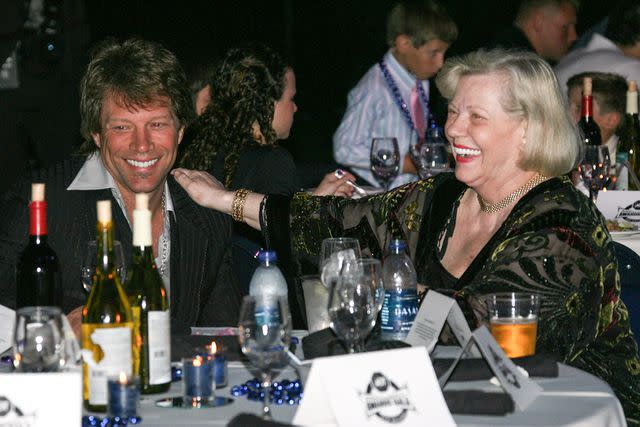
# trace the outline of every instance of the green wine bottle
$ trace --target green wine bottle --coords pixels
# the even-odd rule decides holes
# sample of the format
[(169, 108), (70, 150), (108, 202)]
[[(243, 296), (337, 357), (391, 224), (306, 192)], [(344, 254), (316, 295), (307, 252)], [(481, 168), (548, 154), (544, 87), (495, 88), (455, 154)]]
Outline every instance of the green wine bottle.
[(115, 257), (113, 247), (113, 227), (110, 200), (97, 201), (97, 261), (92, 280), (92, 287), (83, 311), (82, 324), (83, 384), (83, 397), (85, 405), (90, 411), (102, 412), (106, 411), (107, 397), (107, 378), (118, 376), (122, 372), (130, 376), (133, 368), (132, 352), (133, 318), (129, 302), (123, 288), (114, 263)]
[(138, 352), (138, 357), (133, 358), (137, 363), (133, 370), (141, 377), (141, 392), (145, 394), (156, 393), (167, 391), (171, 385), (170, 328), (169, 306), (166, 289), (154, 261), (152, 242), (151, 213), (148, 207), (148, 194), (136, 194), (136, 206), (133, 212), (133, 238), (132, 261), (128, 270), (125, 288), (132, 308), (134, 320), (134, 352)]
[(617, 190), (639, 190), (637, 183), (632, 174), (638, 177), (640, 173), (640, 159), (638, 155), (638, 149), (640, 149), (640, 127), (638, 117), (638, 98), (637, 85), (635, 81), (629, 81), (626, 102), (626, 114), (618, 133), (620, 140), (618, 147), (618, 153), (622, 153), (626, 162), (620, 168)]

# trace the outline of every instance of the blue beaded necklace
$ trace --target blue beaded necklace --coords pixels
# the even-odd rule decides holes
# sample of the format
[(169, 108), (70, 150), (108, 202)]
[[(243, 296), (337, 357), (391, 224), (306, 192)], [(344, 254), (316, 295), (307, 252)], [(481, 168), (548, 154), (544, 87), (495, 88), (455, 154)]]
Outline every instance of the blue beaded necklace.
[[(390, 73), (383, 57), (379, 62), (379, 66), (387, 84), (394, 96), (396, 104), (400, 109), (410, 129), (415, 130), (415, 126), (412, 119), (407, 103), (403, 100), (398, 87)], [(418, 84), (418, 91), (424, 106), (426, 106), (428, 113), (426, 118), (427, 128), (431, 127), (433, 119), (429, 106), (429, 101), (422, 84)]]

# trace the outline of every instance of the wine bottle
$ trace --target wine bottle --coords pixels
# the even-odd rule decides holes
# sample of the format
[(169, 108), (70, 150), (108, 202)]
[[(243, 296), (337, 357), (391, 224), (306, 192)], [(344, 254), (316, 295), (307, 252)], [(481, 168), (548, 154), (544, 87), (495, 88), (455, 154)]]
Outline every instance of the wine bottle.
[(115, 267), (113, 244), (113, 228), (110, 200), (97, 201), (97, 261), (92, 280), (92, 287), (83, 311), (82, 326), (83, 380), (83, 398), (86, 406), (90, 411), (105, 412), (107, 402), (107, 377), (116, 376), (123, 372), (131, 376), (133, 367), (132, 352), (133, 318), (130, 305)]
[(578, 126), (581, 132), (583, 141), (587, 145), (598, 146), (602, 144), (600, 129), (599, 127), (593, 118), (592, 79), (586, 76), (583, 81), (583, 88), (581, 120), (578, 122)]
[(134, 352), (139, 353), (135, 359), (134, 372), (140, 376), (141, 382), (141, 392), (145, 394), (163, 392), (168, 390), (171, 384), (170, 329), (170, 321), (169, 306), (166, 289), (154, 261), (152, 242), (151, 213), (148, 207), (148, 194), (136, 194), (136, 206), (133, 212), (133, 238), (132, 261), (128, 271), (125, 287), (132, 309), (134, 321)]
[[(637, 85), (635, 81), (629, 81), (626, 97), (626, 114), (622, 125), (618, 133), (620, 140), (618, 148), (618, 153), (622, 153), (620, 158), (627, 161), (621, 166), (618, 181), (618, 190), (624, 190), (628, 189), (635, 190), (640, 190), (634, 179), (629, 179), (629, 175), (632, 170), (637, 178), (640, 173), (640, 160), (638, 157), (638, 149), (640, 149), (640, 127), (638, 115), (638, 98)], [(628, 182), (628, 186), (624, 184)]]
[(45, 183), (33, 183), (32, 188), (31, 201), (29, 205), (30, 214), (29, 243), (21, 254), (17, 264), (17, 281), (17, 308), (28, 306), (62, 306), (62, 286), (59, 261), (57, 256), (47, 241), (47, 205), (45, 199)]

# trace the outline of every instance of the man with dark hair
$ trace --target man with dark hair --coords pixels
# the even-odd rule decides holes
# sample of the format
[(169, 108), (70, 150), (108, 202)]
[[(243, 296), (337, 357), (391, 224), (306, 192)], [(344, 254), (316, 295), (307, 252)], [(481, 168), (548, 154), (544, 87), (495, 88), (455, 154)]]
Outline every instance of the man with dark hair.
[(416, 179), (416, 170), (409, 155), (411, 142), (424, 137), (426, 128), (429, 124), (429, 79), (436, 75), (443, 63), (445, 52), (457, 37), (458, 33), (457, 27), (441, 6), (431, 0), (421, 1), (408, 0), (399, 3), (391, 10), (387, 24), (387, 41), (390, 49), (379, 62), (372, 67), (349, 93), (347, 109), (340, 125), (333, 137), (334, 156), (336, 161), (348, 167), (362, 178), (375, 185), (376, 181), (369, 168), (371, 142), (374, 137), (397, 137), (400, 154), (400, 173), (390, 186), (394, 187)]
[(576, 124), (580, 119), (581, 113), (583, 78), (590, 77), (592, 81), (593, 109), (592, 113), (594, 120), (600, 128), (603, 144), (608, 146), (612, 162), (612, 164), (615, 160), (618, 138), (615, 133), (625, 115), (626, 103), (627, 81), (619, 74), (595, 72), (585, 72), (571, 77), (567, 83), (567, 93), (571, 115)]
[(573, 51), (555, 66), (554, 71), (562, 88), (571, 76), (585, 71), (612, 72), (619, 74), (628, 80), (640, 81), (640, 0), (621, 0), (609, 15), (607, 29), (604, 35), (594, 34), (586, 47)]
[[(115, 236), (122, 244), (126, 259), (130, 259), (132, 238), (131, 221), (136, 193), (148, 193), (151, 213), (153, 245), (156, 262), (170, 297), (173, 332), (188, 332), (191, 325), (229, 325), (237, 321), (241, 296), (230, 271), (231, 226), (229, 218), (197, 206), (169, 175), (185, 128), (195, 116), (185, 75), (174, 54), (152, 42), (132, 39), (120, 43), (109, 41), (96, 50), (81, 82), (81, 131), (86, 140), (82, 148), (87, 157), (72, 158), (51, 168), (34, 173), (31, 182), (45, 182), (48, 205), (49, 242), (61, 259), (64, 296), (63, 308), (76, 328), (79, 324), (85, 295), (80, 282), (80, 264), (87, 241), (95, 239), (96, 201), (104, 199), (112, 200)], [(29, 182), (23, 182), (0, 199), (0, 274), (4, 279), (0, 285), (0, 305), (15, 306), (16, 285), (14, 271), (18, 256), (27, 239)]]
[(533, 51), (551, 63), (561, 59), (568, 51), (572, 44), (577, 38), (575, 27), (576, 23), (577, 0), (522, 0), (512, 26), (504, 29), (497, 34), (492, 43), (493, 47), (514, 48)]

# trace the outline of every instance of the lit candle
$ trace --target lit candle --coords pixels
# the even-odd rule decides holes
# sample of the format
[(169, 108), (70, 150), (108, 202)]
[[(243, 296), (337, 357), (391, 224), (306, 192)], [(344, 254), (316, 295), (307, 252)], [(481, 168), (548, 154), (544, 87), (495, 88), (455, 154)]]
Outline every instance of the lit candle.
[(182, 359), (183, 363), (183, 385), (184, 403), (193, 406), (199, 406), (204, 403), (208, 402), (212, 395), (212, 364), (207, 358), (197, 354), (195, 357)]
[(108, 388), (108, 405), (107, 409), (109, 417), (119, 417), (123, 419), (130, 417), (134, 417), (138, 416), (138, 407), (140, 391), (140, 381), (138, 376), (127, 376), (126, 372), (121, 372), (119, 377), (109, 378), (107, 382)]
[(225, 354), (224, 347), (218, 346), (216, 342), (212, 341), (210, 345), (206, 345), (205, 348), (212, 360), (213, 366), (213, 376), (215, 388), (222, 388), (226, 386), (228, 377), (226, 356)]

